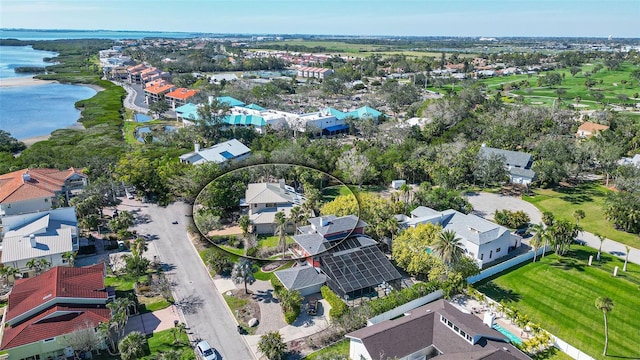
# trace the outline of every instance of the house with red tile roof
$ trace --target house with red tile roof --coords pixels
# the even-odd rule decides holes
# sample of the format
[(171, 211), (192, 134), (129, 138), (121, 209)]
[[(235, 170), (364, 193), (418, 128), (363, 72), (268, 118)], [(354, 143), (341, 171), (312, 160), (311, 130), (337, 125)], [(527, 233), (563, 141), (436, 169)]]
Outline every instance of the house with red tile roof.
[(144, 89), (145, 97), (145, 101), (147, 104), (151, 104), (161, 100), (165, 97), (166, 94), (174, 90), (175, 86), (169, 83), (161, 84), (149, 86)]
[(91, 266), (79, 268), (67, 267), (55, 267), (36, 277), (17, 280), (9, 296), (8, 307), (5, 314), (0, 349), (7, 352), (10, 359), (51, 359), (66, 358), (69, 354), (64, 337), (86, 327), (95, 328), (102, 322), (108, 322), (112, 313), (106, 306), (108, 301), (116, 297), (112, 288), (106, 288), (104, 284), (106, 269), (104, 263)]
[(46, 168), (39, 168), (35, 169), (24, 169), (0, 175), (0, 217), (4, 216), (49, 210), (59, 205), (58, 196), (62, 195), (68, 200), (74, 193), (82, 190), (87, 184), (87, 176), (83, 174), (77, 169), (72, 168), (65, 170), (61, 170)]
[(597, 136), (601, 132), (609, 129), (609, 126), (599, 124), (590, 122), (583, 122), (579, 127), (575, 135), (579, 138), (589, 138), (593, 136)]
[(191, 98), (197, 94), (199, 90), (183, 88), (178, 88), (166, 94), (165, 95), (165, 99), (174, 111), (175, 108), (187, 104)]

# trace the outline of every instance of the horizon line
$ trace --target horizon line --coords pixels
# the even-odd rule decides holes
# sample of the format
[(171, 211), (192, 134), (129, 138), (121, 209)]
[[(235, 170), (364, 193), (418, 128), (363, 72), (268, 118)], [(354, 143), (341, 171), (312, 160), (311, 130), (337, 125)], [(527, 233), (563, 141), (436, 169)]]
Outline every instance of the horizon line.
[[(379, 37), (390, 38), (440, 38), (444, 37), (449, 38), (494, 38), (498, 39), (505, 38), (533, 38), (556, 39), (566, 38), (579, 39), (608, 39), (610, 36), (583, 36), (557, 35), (553, 36), (531, 35), (504, 35), (500, 36), (482, 35), (394, 35), (370, 34), (366, 35), (346, 34), (330, 34), (308, 33), (249, 33), (229, 32), (225, 33), (215, 32), (189, 31), (151, 30), (132, 30), (96, 29), (86, 29), (40, 28), (8, 28), (0, 27), (0, 31), (28, 31), (51, 32), (58, 31), (81, 32), (117, 32), (124, 33), (128, 32), (151, 33), (170, 33), (183, 34), (206, 35), (232, 35), (253, 36), (257, 35), (276, 36), (315, 36), (338, 37), (381, 38)], [(611, 39), (622, 39), (626, 40), (633, 39), (640, 39), (637, 37), (611, 37)]]

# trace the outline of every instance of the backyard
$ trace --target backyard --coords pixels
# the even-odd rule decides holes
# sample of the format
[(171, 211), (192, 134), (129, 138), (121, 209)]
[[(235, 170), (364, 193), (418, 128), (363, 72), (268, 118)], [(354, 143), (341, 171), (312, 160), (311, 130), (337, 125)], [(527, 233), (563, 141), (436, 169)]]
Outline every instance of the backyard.
[[(624, 261), (604, 253), (600, 262), (594, 261), (592, 266), (588, 266), (589, 255), (595, 256), (596, 250), (587, 247), (574, 245), (567, 256), (548, 255), (535, 263), (528, 263), (475, 285), (477, 289), (496, 301), (503, 301), (509, 306), (528, 316), (530, 320), (574, 346), (597, 359), (603, 359), (604, 334), (603, 313), (595, 307), (595, 300), (600, 296), (610, 297), (614, 304), (613, 310), (608, 314), (609, 326), (609, 357), (632, 358), (640, 358), (640, 349), (637, 342), (640, 325), (640, 299), (639, 295), (640, 275), (640, 266), (629, 262), (627, 272), (621, 272)], [(619, 267), (618, 277), (613, 277), (612, 273), (615, 266)]]
[(577, 210), (583, 210), (586, 216), (579, 223), (583, 230), (595, 234), (599, 234), (607, 238), (630, 246), (636, 248), (640, 248), (640, 238), (636, 235), (617, 230), (613, 226), (605, 217), (603, 207), (606, 195), (610, 191), (597, 182), (587, 182), (574, 186), (560, 186), (550, 189), (538, 189), (534, 191), (535, 196), (522, 196), (523, 200), (528, 201), (542, 212), (547, 211), (553, 213), (556, 218), (575, 221), (573, 213)]

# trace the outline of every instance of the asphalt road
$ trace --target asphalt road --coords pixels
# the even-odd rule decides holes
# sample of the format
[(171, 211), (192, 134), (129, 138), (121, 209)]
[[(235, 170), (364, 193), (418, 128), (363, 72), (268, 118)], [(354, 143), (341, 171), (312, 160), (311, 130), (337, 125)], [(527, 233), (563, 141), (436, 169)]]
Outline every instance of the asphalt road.
[[(191, 207), (183, 203), (174, 203), (165, 208), (152, 204), (144, 204), (138, 201), (124, 199), (119, 208), (123, 210), (138, 211), (138, 217), (144, 219), (133, 227), (138, 233), (148, 235), (149, 241), (149, 253), (157, 253), (161, 262), (166, 265), (166, 273), (174, 284), (173, 292), (176, 302), (183, 311), (189, 330), (191, 340), (200, 339), (206, 340), (216, 348), (221, 359), (253, 359), (253, 356), (242, 337), (236, 332), (236, 323), (223, 301), (193, 245), (187, 237), (186, 226), (189, 219), (186, 215), (191, 213)], [(192, 304), (188, 307), (185, 303)], [(178, 224), (172, 223), (178, 220)]]
[[(474, 209), (473, 213), (489, 220), (493, 220), (493, 215), (496, 210), (508, 209), (513, 211), (522, 210), (526, 212), (530, 217), (531, 223), (536, 224), (541, 222), (541, 212), (531, 204), (525, 201), (520, 198), (482, 192), (479, 193), (468, 194), (467, 199), (473, 205)], [(627, 253), (625, 245), (606, 238), (602, 245), (602, 252), (610, 253), (622, 259), (626, 258)], [(597, 249), (601, 246), (598, 237), (591, 233), (583, 231), (577, 236), (577, 240), (584, 241), (587, 246)], [(629, 261), (640, 265), (640, 249), (631, 248), (629, 252)]]

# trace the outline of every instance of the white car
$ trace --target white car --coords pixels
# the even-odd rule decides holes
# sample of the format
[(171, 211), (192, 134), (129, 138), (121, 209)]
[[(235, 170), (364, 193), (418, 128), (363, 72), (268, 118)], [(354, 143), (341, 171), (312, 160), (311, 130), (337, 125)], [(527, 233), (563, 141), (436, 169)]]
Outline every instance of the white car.
[(207, 341), (200, 341), (196, 346), (196, 352), (198, 356), (199, 359), (204, 360), (217, 360), (217, 357), (215, 349), (214, 349), (209, 345)]

